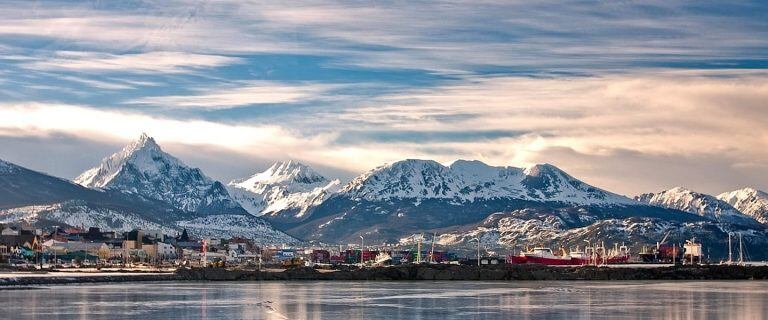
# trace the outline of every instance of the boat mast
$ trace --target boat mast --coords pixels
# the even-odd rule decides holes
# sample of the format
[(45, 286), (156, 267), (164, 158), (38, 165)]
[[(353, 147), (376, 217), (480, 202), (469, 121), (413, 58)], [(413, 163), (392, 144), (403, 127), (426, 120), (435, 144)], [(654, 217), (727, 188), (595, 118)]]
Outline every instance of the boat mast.
[(729, 232), (728, 235), (728, 254), (729, 252), (728, 259), (728, 263), (729, 265), (732, 264), (732, 241), (731, 232)]
[(740, 246), (739, 251), (740, 249), (739, 256), (739, 263), (740, 265), (744, 265), (743, 252), (743, 242), (742, 233), (739, 233), (739, 244)]
[(430, 257), (430, 263), (433, 263), (434, 261), (434, 250), (436, 238), (436, 233), (433, 233), (433, 237), (431, 246)]
[(481, 265), (480, 250), (480, 236), (478, 236), (477, 241), (477, 263), (479, 267)]
[(422, 233), (418, 241), (417, 250), (417, 259), (416, 264), (421, 263), (421, 248), (423, 237), (423, 233)]

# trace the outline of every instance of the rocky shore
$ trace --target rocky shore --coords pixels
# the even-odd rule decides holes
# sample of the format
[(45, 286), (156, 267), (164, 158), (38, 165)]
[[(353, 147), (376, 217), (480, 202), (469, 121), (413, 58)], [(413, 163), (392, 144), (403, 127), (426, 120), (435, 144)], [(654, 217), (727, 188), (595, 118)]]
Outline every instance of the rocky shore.
[(278, 272), (231, 270), (213, 268), (179, 269), (176, 274), (180, 279), (191, 280), (226, 281), (294, 280), (469, 280), (649, 280), (768, 280), (768, 266), (724, 266), (718, 265), (696, 266), (682, 266), (651, 268), (642, 268), (568, 267), (552, 267), (532, 265), (494, 266), (435, 265), (406, 265), (400, 266), (343, 270), (328, 272), (323, 272), (310, 268), (296, 268)]
[(5, 273), (0, 276), (0, 288), (5, 287), (33, 285), (58, 284), (91, 283), (135, 282), (140, 281), (160, 281), (185, 280), (173, 273), (126, 273), (122, 274), (116, 273), (91, 273), (51, 272), (49, 273)]
[(768, 280), (768, 266), (728, 266), (714, 265), (659, 267), (655, 268), (637, 267), (608, 268), (604, 267), (552, 267), (533, 265), (472, 266), (456, 265), (404, 265), (400, 266), (369, 268), (353, 268), (342, 270), (318, 270), (310, 268), (294, 268), (281, 271), (267, 271), (213, 268), (202, 268), (180, 269), (173, 273), (42, 273), (7, 273), (0, 276), (0, 287), (51, 284), (156, 281), (298, 281), (315, 280), (330, 281), (334, 280), (349, 281), (405, 281), (436, 280), (478, 281), (571, 280)]

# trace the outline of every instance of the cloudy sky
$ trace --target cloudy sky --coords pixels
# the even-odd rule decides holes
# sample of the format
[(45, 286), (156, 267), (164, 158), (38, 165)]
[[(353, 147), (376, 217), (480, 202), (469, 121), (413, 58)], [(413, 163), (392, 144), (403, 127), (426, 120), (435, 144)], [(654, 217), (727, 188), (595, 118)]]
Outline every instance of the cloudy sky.
[(563, 3), (559, 1), (351, 1), (339, 2), (261, 1), (5, 1), (0, 6), (0, 158), (34, 169), (71, 179), (145, 131), (180, 159), (224, 181), (260, 170), (274, 160), (295, 159), (312, 165), (325, 174), (347, 178), (380, 164), (406, 158), (422, 158), (446, 162), (457, 158), (478, 159), (494, 165), (528, 166), (534, 163), (551, 163), (594, 185), (629, 195), (682, 185), (703, 192), (716, 193), (749, 185), (768, 190), (768, 5), (763, 1), (591, 1)]

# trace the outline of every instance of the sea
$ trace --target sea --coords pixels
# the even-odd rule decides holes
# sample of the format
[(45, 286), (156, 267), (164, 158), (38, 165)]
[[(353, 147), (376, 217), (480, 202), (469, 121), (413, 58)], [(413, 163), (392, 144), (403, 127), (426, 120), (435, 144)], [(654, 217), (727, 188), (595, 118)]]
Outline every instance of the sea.
[(12, 287), (0, 288), (0, 319), (128, 319), (139, 320), (170, 319), (474, 319), (768, 319), (768, 281), (612, 281), (608, 282), (542, 281), (487, 282), (449, 281), (388, 282), (378, 281), (305, 281), (275, 282), (143, 282)]

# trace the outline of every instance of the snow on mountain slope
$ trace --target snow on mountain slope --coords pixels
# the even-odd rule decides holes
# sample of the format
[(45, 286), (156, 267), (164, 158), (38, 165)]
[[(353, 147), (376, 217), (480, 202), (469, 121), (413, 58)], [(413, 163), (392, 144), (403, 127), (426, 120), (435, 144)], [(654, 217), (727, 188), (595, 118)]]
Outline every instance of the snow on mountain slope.
[(263, 215), (270, 216), (281, 216), (287, 218), (303, 218), (310, 209), (318, 205), (339, 189), (339, 180), (330, 180), (319, 174), (310, 167), (301, 163), (292, 161), (275, 163), (265, 171), (255, 174), (248, 178), (231, 181), (228, 186), (231, 195), (250, 213), (259, 216)]
[[(110, 188), (110, 181), (123, 178), (125, 168), (132, 167), (130, 158), (140, 149), (140, 145), (154, 144), (144, 135), (141, 142), (133, 144), (125, 149), (134, 151), (122, 153), (127, 160), (119, 160), (115, 156), (108, 164), (116, 164), (123, 169), (113, 170), (115, 166), (105, 165), (103, 172), (108, 172), (111, 180), (88, 176), (89, 181), (102, 181), (107, 188), (101, 189), (90, 189), (75, 183), (31, 170), (0, 160), (0, 222), (6, 223), (23, 221), (40, 226), (48, 225), (98, 227), (106, 230), (127, 231), (137, 228), (159, 230), (172, 234), (180, 232), (186, 225), (198, 227), (190, 233), (196, 236), (214, 235), (218, 237), (225, 237), (229, 235), (249, 236), (263, 243), (293, 243), (297, 240), (274, 228), (267, 222), (260, 218), (252, 216), (237, 206), (236, 214), (216, 212), (209, 214), (194, 213), (180, 209), (162, 200), (144, 196), (138, 192), (122, 192), (123, 190)], [(157, 174), (161, 175), (168, 170), (158, 166)], [(171, 160), (163, 163), (181, 164)], [(160, 148), (149, 145), (152, 150)], [(138, 154), (137, 158), (146, 157)], [(149, 166), (157, 165), (150, 162)], [(164, 154), (154, 154), (159, 157)]]
[(119, 152), (104, 159), (99, 166), (88, 170), (75, 179), (76, 183), (92, 188), (108, 189), (137, 194), (150, 198), (164, 201), (180, 209), (191, 212), (204, 213), (230, 213), (242, 210), (238, 203), (231, 198), (226, 189), (220, 182), (211, 179), (204, 175), (200, 169), (188, 167), (178, 159), (163, 151), (153, 138), (143, 133), (139, 139), (131, 143)]
[(153, 221), (134, 212), (116, 209), (97, 207), (78, 201), (69, 201), (52, 205), (38, 206), (31, 206), (0, 210), (0, 223), (10, 223), (22, 221), (43, 226), (47, 225), (97, 227), (103, 230), (111, 230), (123, 232), (135, 229), (154, 230), (159, 230), (169, 235), (180, 233), (185, 227), (189, 233), (197, 237), (205, 237), (226, 238), (238, 236), (254, 239), (265, 244), (287, 244), (299, 242), (295, 238), (275, 229), (267, 222), (259, 218), (247, 215), (233, 215), (227, 214), (198, 217), (190, 220), (174, 221)]
[(273, 228), (272, 225), (262, 219), (250, 215), (228, 214), (222, 214), (196, 218), (191, 220), (178, 222), (179, 226), (186, 229), (191, 233), (197, 236), (204, 236), (216, 238), (228, 238), (237, 236), (255, 239), (262, 244), (291, 244), (298, 243), (298, 240), (284, 233)]
[(17, 166), (14, 165), (1, 159), (0, 160), (0, 174), (9, 174), (14, 172), (17, 170)]
[(41, 206), (31, 206), (0, 210), (0, 222), (6, 223), (24, 221), (34, 224), (39, 221), (45, 221), (49, 224), (90, 227), (97, 227), (103, 230), (128, 231), (138, 228), (142, 229), (161, 230), (169, 234), (174, 234), (176, 230), (160, 223), (148, 220), (135, 212), (110, 208), (96, 207), (82, 201), (65, 201), (65, 202)]
[(745, 188), (735, 191), (723, 193), (717, 196), (717, 198), (728, 203), (743, 213), (752, 217), (759, 222), (764, 224), (768, 224), (768, 193), (751, 188)]
[(489, 199), (508, 198), (544, 202), (559, 202), (580, 205), (641, 205), (637, 201), (591, 186), (576, 179), (554, 166), (546, 164), (536, 165), (526, 169), (511, 167), (497, 167), (489, 166), (479, 161), (471, 161), (459, 160), (448, 166), (429, 160), (415, 160), (409, 159), (378, 167), (356, 178), (342, 189), (340, 193), (350, 197), (370, 201), (377, 201), (393, 199), (449, 199), (459, 202), (470, 202), (480, 199)]
[[(717, 223), (709, 220), (685, 222), (645, 217), (632, 217), (620, 219), (588, 219), (575, 223), (565, 216), (527, 209), (510, 212), (493, 214), (477, 226), (437, 233), (437, 251), (447, 246), (452, 250), (465, 250), (473, 253), (479, 240), (483, 251), (495, 251), (501, 255), (511, 251), (518, 253), (527, 247), (544, 246), (554, 249), (583, 247), (589, 240), (592, 244), (596, 241), (604, 242), (607, 247), (624, 244), (632, 246), (631, 251), (636, 253), (641, 250), (643, 245), (651, 245), (661, 240), (669, 232), (668, 242), (681, 243), (693, 237), (702, 242), (713, 259), (727, 256), (727, 232), (739, 232), (749, 239), (744, 242), (749, 252), (754, 252), (761, 259), (765, 258), (767, 253), (763, 249), (768, 243), (768, 232), (763, 228), (752, 229), (747, 227)], [(411, 244), (418, 235), (401, 238), (401, 244)], [(425, 239), (430, 240), (430, 235)]]
[(750, 222), (751, 218), (744, 215), (731, 205), (712, 196), (700, 193), (681, 187), (677, 187), (657, 193), (648, 193), (636, 197), (636, 200), (648, 203), (652, 205), (679, 210), (699, 215), (714, 220), (718, 221), (739, 222), (746, 223)]

